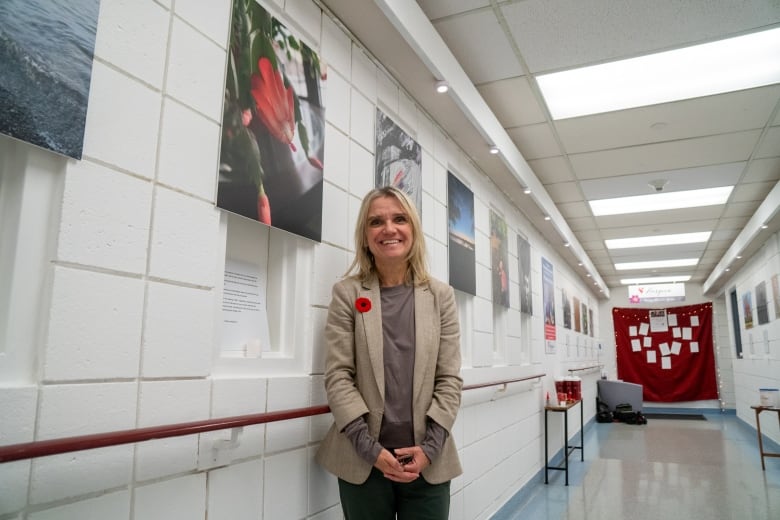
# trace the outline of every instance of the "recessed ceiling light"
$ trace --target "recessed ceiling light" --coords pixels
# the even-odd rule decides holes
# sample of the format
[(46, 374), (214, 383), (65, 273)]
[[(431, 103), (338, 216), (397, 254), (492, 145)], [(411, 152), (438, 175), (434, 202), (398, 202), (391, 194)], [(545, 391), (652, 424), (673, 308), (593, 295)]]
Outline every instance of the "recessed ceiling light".
[(661, 268), (695, 266), (698, 262), (698, 258), (690, 258), (688, 259), (679, 259), (655, 261), (646, 261), (622, 263), (615, 263), (615, 270), (633, 270)]
[(490, 147), (490, 153), (495, 155), (496, 153), (497, 155), (500, 151), (500, 150), (497, 146), (494, 145)]
[(736, 255), (736, 259), (741, 259), (742, 257), (742, 255)]
[(449, 83), (443, 80), (440, 80), (436, 82), (436, 89), (438, 93), (444, 93), (448, 92), (449, 88)]
[(552, 218), (548, 215), (544, 215), (544, 220), (546, 221), (550, 221), (551, 219)]
[(767, 229), (768, 227), (768, 225), (767, 224), (763, 224), (762, 226), (761, 224), (761, 229)]
[(621, 279), (620, 283), (624, 285), (639, 285), (643, 284), (666, 283), (673, 283), (690, 281), (691, 275), (678, 275), (676, 276), (667, 276), (649, 277), (639, 278)]
[(639, 57), (538, 76), (537, 81), (553, 118), (561, 119), (724, 93), (778, 83), (780, 79), (780, 27), (722, 40)]
[(711, 231), (701, 232), (674, 234), (618, 239), (611, 239), (605, 240), (605, 244), (608, 249), (619, 249), (641, 247), (646, 247), (695, 243), (705, 242), (710, 239)]
[(566, 241), (563, 245), (568, 248), (571, 245), (570, 242)]
[(525, 187), (523, 191), (526, 194), (530, 194), (532, 192), (530, 188), (529, 187)]
[(588, 201), (594, 216), (600, 216), (647, 212), (725, 204), (734, 186), (720, 187), (663, 193), (595, 200)]

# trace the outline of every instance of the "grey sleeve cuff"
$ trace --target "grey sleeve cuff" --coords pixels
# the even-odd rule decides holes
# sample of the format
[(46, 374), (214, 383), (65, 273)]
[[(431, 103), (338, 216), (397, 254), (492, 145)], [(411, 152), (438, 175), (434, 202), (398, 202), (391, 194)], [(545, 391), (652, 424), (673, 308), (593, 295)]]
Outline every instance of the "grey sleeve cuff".
[(425, 437), (421, 445), (422, 450), (432, 463), (436, 459), (441, 452), (448, 435), (447, 430), (433, 420), (429, 418), (427, 422), (426, 433)]
[(368, 462), (373, 466), (377, 459), (382, 449), (381, 444), (370, 436), (367, 423), (363, 417), (359, 417), (348, 424), (342, 431), (352, 444), (359, 456)]

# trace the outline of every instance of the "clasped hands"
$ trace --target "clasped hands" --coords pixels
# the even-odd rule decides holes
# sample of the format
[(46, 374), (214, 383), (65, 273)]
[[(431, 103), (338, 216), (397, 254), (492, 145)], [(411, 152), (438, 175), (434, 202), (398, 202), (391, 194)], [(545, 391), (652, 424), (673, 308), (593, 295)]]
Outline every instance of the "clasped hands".
[(386, 449), (382, 449), (374, 465), (378, 470), (382, 471), (383, 475), (392, 481), (406, 483), (411, 482), (418, 478), (420, 474), (431, 462), (419, 446), (413, 446), (411, 447), (395, 449), (395, 455)]

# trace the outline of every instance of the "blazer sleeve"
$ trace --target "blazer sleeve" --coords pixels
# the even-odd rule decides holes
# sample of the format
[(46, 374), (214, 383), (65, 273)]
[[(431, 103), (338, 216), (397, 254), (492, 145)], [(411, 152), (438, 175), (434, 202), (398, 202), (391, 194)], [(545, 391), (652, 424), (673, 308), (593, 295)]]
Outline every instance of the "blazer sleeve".
[(355, 351), (355, 325), (354, 296), (345, 282), (339, 282), (333, 286), (332, 299), (329, 307), (325, 333), (326, 350), (324, 383), (329, 405), (338, 431), (342, 431), (353, 420), (366, 414), (369, 410), (357, 387), (356, 376), (357, 365)]

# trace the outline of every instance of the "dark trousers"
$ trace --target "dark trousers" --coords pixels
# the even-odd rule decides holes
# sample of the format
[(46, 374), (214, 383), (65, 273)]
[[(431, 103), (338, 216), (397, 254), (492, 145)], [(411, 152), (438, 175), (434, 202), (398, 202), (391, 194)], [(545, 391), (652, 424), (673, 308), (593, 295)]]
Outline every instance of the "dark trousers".
[(352, 484), (340, 479), (338, 480), (341, 503), (346, 520), (414, 520), (447, 520), (449, 515), (450, 495), (450, 481), (439, 484), (429, 484), (421, 476), (411, 483), (397, 483), (386, 478), (377, 468), (373, 468), (367, 481), (359, 485)]

